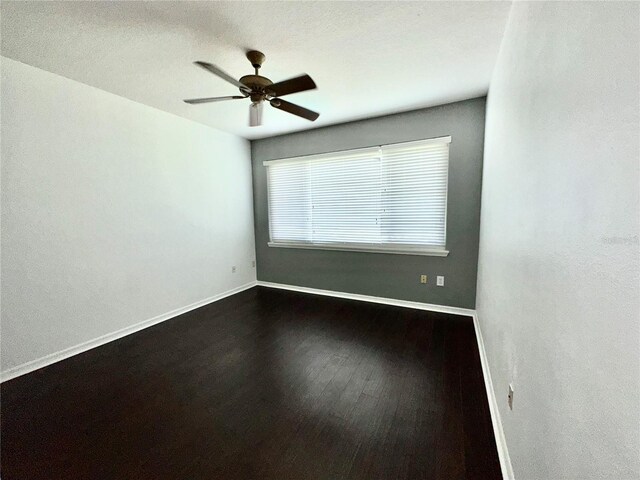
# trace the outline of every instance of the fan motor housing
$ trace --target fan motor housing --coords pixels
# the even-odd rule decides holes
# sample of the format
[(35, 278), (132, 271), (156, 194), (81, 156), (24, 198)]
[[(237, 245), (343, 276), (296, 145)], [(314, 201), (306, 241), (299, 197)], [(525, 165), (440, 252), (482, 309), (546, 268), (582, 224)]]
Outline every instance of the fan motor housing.
[[(251, 94), (250, 94), (252, 102), (257, 102), (261, 101), (265, 99), (267, 95), (266, 87), (267, 87), (273, 84), (271, 80), (265, 77), (258, 75), (247, 75), (240, 78), (239, 82), (251, 89)], [(240, 90), (243, 94), (242, 90)]]

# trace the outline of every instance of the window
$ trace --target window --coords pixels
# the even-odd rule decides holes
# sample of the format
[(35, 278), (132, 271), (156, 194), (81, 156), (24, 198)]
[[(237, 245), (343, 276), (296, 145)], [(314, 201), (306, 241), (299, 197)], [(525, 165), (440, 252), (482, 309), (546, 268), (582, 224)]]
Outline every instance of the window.
[(294, 158), (264, 162), (267, 170), (270, 237), (269, 245), (275, 247), (311, 248), (436, 255), (445, 256), (447, 187), (450, 136), (433, 139)]

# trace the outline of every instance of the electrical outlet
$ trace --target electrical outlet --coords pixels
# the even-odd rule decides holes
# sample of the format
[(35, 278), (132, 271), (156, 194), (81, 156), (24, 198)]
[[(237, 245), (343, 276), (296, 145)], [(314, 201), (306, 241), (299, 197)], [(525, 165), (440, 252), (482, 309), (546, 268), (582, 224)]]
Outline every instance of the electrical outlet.
[(255, 268), (256, 264), (255, 260), (253, 260), (252, 263), (252, 267)]
[(421, 275), (420, 278), (420, 283), (422, 284), (426, 284), (427, 282), (427, 275)]
[(437, 276), (437, 286), (444, 286), (444, 276)]
[(231, 271), (232, 273), (236, 273), (236, 266), (232, 266)]
[(508, 405), (511, 411), (512, 409), (513, 411), (513, 404), (514, 394), (513, 385), (511, 384), (509, 384), (508, 397)]

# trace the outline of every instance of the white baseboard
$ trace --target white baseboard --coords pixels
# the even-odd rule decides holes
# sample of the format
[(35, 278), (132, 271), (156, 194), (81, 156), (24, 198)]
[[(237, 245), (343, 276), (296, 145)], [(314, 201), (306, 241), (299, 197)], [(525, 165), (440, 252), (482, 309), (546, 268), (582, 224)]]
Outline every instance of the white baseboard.
[(505, 437), (500, 414), (491, 376), (477, 313), (474, 311), (473, 318), (474, 326), (476, 335), (485, 385), (491, 416), (494, 434), (498, 452), (502, 474), (504, 480), (515, 480)]
[(342, 292), (276, 283), (261, 281), (257, 281), (257, 285), (266, 287), (327, 296), (381, 304), (396, 306), (415, 309), (473, 317), (475, 310), (420, 302), (401, 300), (367, 295)]
[(36, 370), (110, 342), (152, 326), (190, 311), (248, 289), (256, 286), (257, 281), (253, 281), (217, 295), (212, 296), (183, 307), (171, 311), (96, 338), (68, 348), (22, 364), (0, 373), (0, 383)]

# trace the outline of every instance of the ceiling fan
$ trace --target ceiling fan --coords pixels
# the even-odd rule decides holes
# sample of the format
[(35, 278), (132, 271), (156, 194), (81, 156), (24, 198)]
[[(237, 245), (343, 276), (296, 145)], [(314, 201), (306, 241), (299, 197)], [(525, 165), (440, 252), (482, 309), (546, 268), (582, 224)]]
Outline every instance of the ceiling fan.
[(316, 85), (310, 76), (304, 75), (275, 83), (269, 79), (257, 73), (266, 59), (265, 55), (258, 51), (250, 51), (245, 54), (255, 70), (255, 75), (246, 75), (237, 80), (215, 65), (200, 61), (193, 62), (197, 65), (239, 88), (242, 95), (189, 99), (183, 101), (189, 104), (197, 104), (247, 98), (251, 100), (249, 120), (249, 126), (261, 126), (263, 105), (266, 99), (273, 107), (314, 122), (319, 117), (319, 113), (281, 99), (282, 96), (314, 89)]

